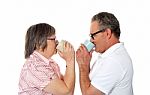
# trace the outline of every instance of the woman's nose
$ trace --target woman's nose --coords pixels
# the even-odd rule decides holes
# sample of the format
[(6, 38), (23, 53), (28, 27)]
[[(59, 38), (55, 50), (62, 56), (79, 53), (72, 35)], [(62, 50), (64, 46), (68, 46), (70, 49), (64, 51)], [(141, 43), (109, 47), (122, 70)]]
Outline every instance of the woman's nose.
[(59, 43), (58, 40), (55, 41), (56, 45), (60, 44)]

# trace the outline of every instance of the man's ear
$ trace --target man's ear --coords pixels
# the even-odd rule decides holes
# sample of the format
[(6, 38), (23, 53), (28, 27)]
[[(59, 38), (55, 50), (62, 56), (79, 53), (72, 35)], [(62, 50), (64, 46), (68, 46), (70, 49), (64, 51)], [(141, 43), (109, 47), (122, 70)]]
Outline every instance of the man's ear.
[(110, 39), (112, 37), (112, 33), (111, 29), (107, 28), (105, 31), (108, 39)]

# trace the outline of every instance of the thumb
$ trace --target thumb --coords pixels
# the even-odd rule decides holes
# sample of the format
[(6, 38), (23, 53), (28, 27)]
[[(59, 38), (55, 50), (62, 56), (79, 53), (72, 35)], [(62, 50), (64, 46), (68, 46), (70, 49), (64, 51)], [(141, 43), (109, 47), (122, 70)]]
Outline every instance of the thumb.
[(91, 54), (95, 51), (94, 50), (93, 48), (90, 52), (91, 57), (93, 55)]
[(58, 54), (62, 57), (63, 57), (63, 53), (62, 55), (61, 51), (58, 51)]

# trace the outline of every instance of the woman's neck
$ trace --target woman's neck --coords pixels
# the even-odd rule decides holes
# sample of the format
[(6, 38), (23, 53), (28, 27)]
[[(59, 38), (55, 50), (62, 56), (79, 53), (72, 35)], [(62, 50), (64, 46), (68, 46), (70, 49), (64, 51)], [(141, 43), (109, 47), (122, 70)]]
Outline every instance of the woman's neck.
[(43, 50), (45, 51), (38, 49), (40, 50), (35, 50), (46, 58), (49, 59), (52, 55), (51, 56), (49, 52), (48, 54), (46, 50)]

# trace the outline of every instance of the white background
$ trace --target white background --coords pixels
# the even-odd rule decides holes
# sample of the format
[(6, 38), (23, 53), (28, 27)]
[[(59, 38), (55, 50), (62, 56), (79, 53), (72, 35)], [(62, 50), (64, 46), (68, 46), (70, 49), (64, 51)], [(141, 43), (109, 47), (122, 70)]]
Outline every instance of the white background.
[[(58, 40), (64, 39), (70, 41), (74, 46), (76, 50), (82, 42), (87, 39), (89, 34), (91, 17), (99, 12), (105, 11), (114, 13), (120, 22), (121, 30), (121, 42), (124, 42), (125, 46), (127, 49), (133, 61), (134, 71), (133, 83), (134, 95), (150, 95), (149, 89), (150, 81), (150, 74), (148, 74), (150, 71), (150, 63), (149, 59), (150, 47), (149, 43), (150, 39), (150, 13), (149, 8), (150, 10), (150, 5), (149, 0), (0, 0), (0, 95), (17, 95), (18, 89), (18, 84), (20, 71), (24, 62), (24, 40), (26, 31), (31, 25), (42, 22), (48, 23), (56, 28), (56, 33)], [(81, 95), (79, 87), (78, 72), (77, 64), (76, 67), (76, 80), (75, 95)], [(61, 60), (57, 54), (54, 58), (60, 66), (62, 73), (64, 73), (65, 65), (63, 60)]]

